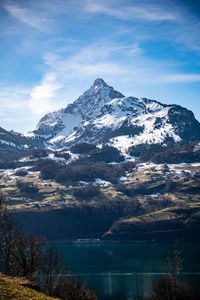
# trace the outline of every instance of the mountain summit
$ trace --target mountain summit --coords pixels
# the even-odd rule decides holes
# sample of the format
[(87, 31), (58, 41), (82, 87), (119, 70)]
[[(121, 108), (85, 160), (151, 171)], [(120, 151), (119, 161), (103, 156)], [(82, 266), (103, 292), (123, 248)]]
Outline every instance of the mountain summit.
[(63, 146), (67, 147), (80, 142), (97, 143), (108, 143), (122, 150), (124, 150), (133, 145), (148, 143), (157, 143), (164, 144), (169, 142), (178, 142), (182, 140), (191, 141), (200, 139), (200, 124), (195, 118), (193, 113), (185, 108), (177, 105), (166, 105), (156, 101), (145, 98), (126, 97), (105, 83), (103, 79), (97, 78), (88, 90), (87, 90), (76, 100), (65, 108), (46, 115), (40, 120), (33, 135), (43, 138), (48, 144), (61, 147)]
[(101, 107), (106, 104), (110, 102), (112, 99), (117, 98), (123, 98), (124, 96), (119, 92), (114, 90), (113, 87), (108, 86), (102, 79), (98, 78), (94, 82), (90, 88), (86, 91), (76, 100), (75, 100), (73, 104), (67, 106), (66, 110), (65, 108), (65, 113), (70, 113), (72, 112), (77, 113), (77, 112), (84, 118), (88, 117), (88, 115), (93, 115), (93, 117), (100, 112)]
[(108, 86), (103, 79), (99, 78), (97, 78), (94, 82), (92, 86), (92, 87), (107, 86)]

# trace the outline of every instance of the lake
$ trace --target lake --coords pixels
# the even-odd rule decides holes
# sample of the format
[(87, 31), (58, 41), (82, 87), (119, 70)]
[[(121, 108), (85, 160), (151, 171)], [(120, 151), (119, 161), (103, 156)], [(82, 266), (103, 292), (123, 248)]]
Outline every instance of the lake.
[[(93, 288), (97, 293), (99, 300), (122, 300), (125, 294), (134, 300), (141, 296), (147, 296), (153, 280), (159, 279), (166, 271), (164, 259), (165, 254), (172, 245), (165, 243), (103, 243), (95, 244), (90, 243), (86, 244), (62, 244), (56, 245), (63, 257), (69, 269), (72, 269), (76, 277), (81, 279), (87, 286)], [(182, 244), (178, 244), (178, 248), (182, 251), (184, 259), (180, 279), (184, 280), (194, 287), (200, 290), (200, 244)]]

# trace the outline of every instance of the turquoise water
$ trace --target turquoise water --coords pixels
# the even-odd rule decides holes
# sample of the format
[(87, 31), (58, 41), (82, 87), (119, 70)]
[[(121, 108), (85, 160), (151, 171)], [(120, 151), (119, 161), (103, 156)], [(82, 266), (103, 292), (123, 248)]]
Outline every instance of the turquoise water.
[[(164, 258), (166, 251), (170, 248), (170, 244), (158, 243), (107, 244), (61, 244), (56, 246), (62, 254), (69, 269), (72, 269), (75, 276), (83, 282), (89, 287), (93, 288), (97, 292), (99, 300), (122, 300), (124, 295), (129, 295), (131, 299), (136, 299), (140, 296), (148, 296), (148, 291), (151, 286), (153, 280), (157, 280), (167, 271), (164, 262)], [(200, 289), (200, 244), (180, 244), (178, 249), (182, 250), (184, 258), (182, 271), (179, 278), (184, 280), (197, 289)]]

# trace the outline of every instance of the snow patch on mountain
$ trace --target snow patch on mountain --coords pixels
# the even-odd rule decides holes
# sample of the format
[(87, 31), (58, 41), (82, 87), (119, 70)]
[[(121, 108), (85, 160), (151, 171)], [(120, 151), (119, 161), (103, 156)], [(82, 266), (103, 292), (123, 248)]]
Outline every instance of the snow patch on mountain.
[(91, 123), (95, 125), (97, 129), (99, 129), (103, 127), (109, 127), (113, 129), (118, 128), (123, 122), (127, 117), (127, 116), (111, 114), (107, 114), (93, 121), (93, 122)]
[[(150, 144), (155, 143), (163, 143), (167, 137), (172, 137), (175, 142), (179, 142), (181, 139), (174, 131), (173, 125), (168, 122), (168, 112), (170, 108), (168, 107), (162, 108), (164, 107), (157, 103), (152, 103), (147, 106), (147, 110), (151, 109), (151, 113), (144, 113), (131, 120), (131, 125), (144, 126), (144, 131), (138, 135), (133, 137), (128, 136), (124, 136), (113, 138), (110, 141), (112, 145), (118, 148), (126, 150), (131, 146), (134, 146), (140, 144), (146, 143)], [(162, 122), (157, 129), (156, 127), (156, 121), (162, 119)]]
[(122, 153), (126, 154), (128, 148), (135, 145), (135, 138), (133, 137), (127, 136), (129, 135), (123, 135), (125, 136), (120, 136), (110, 139), (109, 145), (110, 145), (116, 148), (122, 152)]
[(50, 143), (56, 143), (63, 139), (67, 136), (73, 131), (74, 127), (79, 126), (82, 120), (82, 116), (81, 118), (80, 114), (74, 114), (74, 115), (67, 113), (63, 113), (62, 117), (60, 120), (62, 123), (62, 128), (56, 136), (49, 140)]
[(200, 144), (199, 142), (196, 146), (195, 144), (194, 151), (195, 152), (196, 152), (200, 150)]
[(59, 122), (63, 115), (64, 109), (61, 109), (55, 112), (49, 113), (42, 118), (39, 122), (36, 127), (36, 130), (40, 129), (42, 127), (48, 126), (52, 127), (56, 125)]

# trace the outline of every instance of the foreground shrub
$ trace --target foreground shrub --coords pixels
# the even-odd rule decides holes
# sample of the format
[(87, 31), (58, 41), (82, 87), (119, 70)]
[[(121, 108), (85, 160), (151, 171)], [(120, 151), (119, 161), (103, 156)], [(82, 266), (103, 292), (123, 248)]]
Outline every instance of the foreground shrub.
[(190, 287), (184, 282), (177, 281), (177, 278), (182, 268), (182, 264), (183, 258), (182, 253), (177, 247), (177, 239), (172, 241), (171, 249), (168, 249), (168, 252), (165, 258), (167, 268), (169, 273), (168, 273), (161, 277), (159, 281), (153, 283), (153, 285), (150, 291), (150, 297), (145, 300), (196, 300), (200, 299), (199, 295), (195, 294), (194, 290)]
[(84, 284), (78, 283), (78, 284), (74, 281), (68, 281), (70, 282), (61, 283), (57, 286), (54, 293), (54, 297), (58, 297), (62, 299), (63, 300), (97, 300), (97, 296), (94, 290), (88, 288), (83, 285)]
[(151, 293), (152, 294), (149, 300), (195, 300), (200, 299), (195, 296), (195, 295), (193, 290), (185, 283), (176, 281), (170, 274), (165, 274), (158, 282), (154, 282), (153, 287)]

